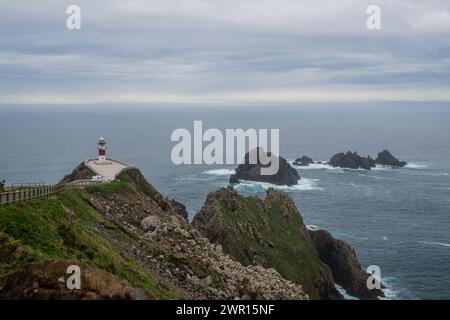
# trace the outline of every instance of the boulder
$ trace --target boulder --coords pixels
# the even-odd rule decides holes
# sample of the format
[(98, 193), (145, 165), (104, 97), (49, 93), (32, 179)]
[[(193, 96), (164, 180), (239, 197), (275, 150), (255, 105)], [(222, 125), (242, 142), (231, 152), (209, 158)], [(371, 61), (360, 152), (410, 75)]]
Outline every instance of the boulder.
[(383, 150), (382, 152), (378, 153), (376, 160), (375, 158), (375, 163), (377, 164), (393, 166), (398, 167), (404, 167), (408, 163), (404, 161), (401, 161), (393, 156), (388, 150)]
[(370, 156), (364, 157), (360, 156), (355, 152), (348, 151), (347, 153), (338, 153), (333, 156), (330, 160), (329, 164), (334, 167), (337, 167), (353, 169), (358, 169), (360, 168), (368, 170), (375, 167), (375, 162)]
[[(261, 168), (267, 167), (271, 166), (262, 164), (259, 158), (259, 153), (257, 159), (257, 163), (253, 164), (250, 163), (250, 151), (245, 157), (244, 163), (240, 164), (235, 171), (236, 173), (230, 176), (229, 182), (232, 184), (238, 183), (242, 180), (256, 181), (261, 182), (265, 182), (277, 185), (286, 185), (288, 186), (297, 185), (300, 177), (297, 171), (293, 168), (290, 165), (283, 157), (279, 156), (277, 159), (279, 164), (279, 168), (278, 172), (273, 175), (261, 175)], [(270, 153), (266, 153), (267, 157), (271, 155)], [(257, 149), (251, 151), (252, 152), (257, 152)]]
[[(137, 289), (130, 286), (127, 281), (122, 280), (108, 272), (93, 268), (79, 261), (65, 260), (54, 260), (32, 263), (24, 266), (18, 270), (10, 273), (0, 280), (0, 300), (81, 300), (144, 300), (153, 299), (153, 297), (141, 289)], [(68, 289), (66, 283), (68, 275), (67, 268), (73, 265), (80, 267), (80, 289)]]
[(151, 215), (145, 218), (141, 221), (141, 225), (142, 229), (146, 232), (150, 231), (154, 231), (155, 229), (160, 228), (163, 223), (160, 217), (155, 215)]
[(301, 158), (297, 158), (294, 162), (293, 164), (299, 166), (309, 166), (309, 164), (314, 164), (315, 162), (310, 158), (306, 156), (302, 156)]

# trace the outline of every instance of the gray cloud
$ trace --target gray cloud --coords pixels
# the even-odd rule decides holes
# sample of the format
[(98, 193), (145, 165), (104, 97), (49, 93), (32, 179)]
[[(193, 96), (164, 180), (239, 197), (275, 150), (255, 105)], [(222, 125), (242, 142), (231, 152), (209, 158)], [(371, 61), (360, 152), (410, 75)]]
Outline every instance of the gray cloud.
[(374, 1), (356, 0), (326, 0), (322, 1), (276, 0), (188, 0), (76, 1), (82, 11), (82, 31), (70, 31), (65, 28), (66, 7), (74, 1), (49, 0), (21, 1), (3, 0), (0, 5), (0, 103), (50, 103), (135, 101), (140, 102), (169, 101), (173, 102), (232, 101), (326, 101), (357, 100), (450, 100), (450, 49), (448, 40), (450, 33), (450, 3), (445, 0), (419, 1), (409, 0), (377, 0), (382, 10), (382, 31), (369, 32), (366, 27), (366, 7)]

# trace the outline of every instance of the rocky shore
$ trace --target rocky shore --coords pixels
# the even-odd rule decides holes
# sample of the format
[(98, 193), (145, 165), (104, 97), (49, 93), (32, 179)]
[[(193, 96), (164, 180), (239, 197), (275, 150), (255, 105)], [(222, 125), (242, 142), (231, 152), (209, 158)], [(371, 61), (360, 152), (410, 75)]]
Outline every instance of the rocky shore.
[(371, 291), (364, 286), (368, 276), (362, 269), (357, 259), (355, 251), (345, 242), (334, 239), (327, 231), (308, 231), (292, 199), (282, 193), (269, 188), (265, 200), (255, 197), (241, 197), (233, 188), (224, 188), (209, 194), (204, 206), (194, 218), (192, 224), (206, 237), (214, 243), (220, 244), (225, 252), (244, 265), (260, 265), (267, 268), (274, 268), (285, 278), (301, 285), (309, 296), (314, 299), (343, 299), (333, 284), (338, 283), (354, 296), (366, 299), (373, 299), (383, 295), (381, 291)]
[[(209, 194), (202, 208), (190, 224), (185, 206), (160, 194), (142, 175), (138, 169), (132, 168), (121, 173), (115, 181), (81, 190), (67, 190), (56, 197), (34, 201), (0, 211), (0, 299), (299, 299), (343, 299), (334, 284), (340, 284), (350, 293), (365, 299), (373, 299), (383, 293), (364, 289), (367, 274), (361, 269), (353, 249), (345, 242), (334, 239), (328, 232), (307, 230), (293, 200), (284, 194), (269, 188), (265, 199), (241, 196), (232, 187), (220, 189)], [(85, 286), (77, 293), (67, 291), (61, 278), (68, 264), (78, 265), (83, 270)], [(67, 182), (90, 174), (82, 164), (62, 180)], [(294, 169), (281, 159), (282, 176)]]
[[(0, 266), (0, 299), (52, 299), (139, 299), (144, 298), (169, 299), (288, 299), (301, 300), (309, 298), (301, 286), (283, 278), (276, 269), (253, 265), (244, 266), (223, 252), (221, 246), (210, 242), (186, 220), (183, 208), (178, 202), (170, 201), (149, 184), (137, 169), (130, 169), (123, 172), (114, 182), (79, 190), (69, 190), (57, 197), (29, 203), (9, 210), (16, 210), (16, 215), (27, 217), (26, 221), (11, 220), (1, 211), (0, 229)], [(79, 265), (82, 271), (93, 276), (78, 294), (70, 294), (57, 279), (66, 275), (64, 268), (67, 258), (72, 259), (73, 263)], [(81, 165), (68, 179), (76, 179), (84, 169)], [(97, 281), (106, 281), (104, 286), (98, 287)], [(24, 279), (18, 286), (19, 279)]]

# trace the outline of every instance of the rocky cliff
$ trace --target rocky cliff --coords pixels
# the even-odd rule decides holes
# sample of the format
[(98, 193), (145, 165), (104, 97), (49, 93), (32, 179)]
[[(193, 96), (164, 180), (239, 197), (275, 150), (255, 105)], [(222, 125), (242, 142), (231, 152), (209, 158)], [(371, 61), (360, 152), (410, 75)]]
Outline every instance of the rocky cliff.
[(193, 225), (213, 242), (222, 245), (222, 249), (244, 265), (259, 265), (276, 269), (285, 278), (302, 285), (312, 299), (342, 299), (341, 295), (337, 292), (334, 285), (335, 281), (356, 296), (363, 298), (374, 298), (381, 292), (370, 292), (362, 287), (368, 275), (363, 272), (351, 247), (343, 241), (336, 240), (328, 233), (323, 237), (323, 230), (313, 234), (307, 230), (293, 201), (287, 195), (272, 189), (268, 190), (265, 200), (255, 197), (243, 197), (231, 188), (224, 188), (208, 195), (206, 202), (198, 214), (194, 217)]
[[(193, 227), (180, 214), (180, 206), (163, 196), (145, 180), (138, 169), (130, 169), (122, 173), (114, 182), (87, 188), (83, 190), (66, 190), (56, 197), (37, 200), (0, 209), (0, 298), (24, 298), (35, 299), (50, 298), (135, 299), (144, 298), (167, 299), (304, 299), (308, 298), (301, 286), (285, 279), (274, 269), (251, 265), (244, 266), (223, 252), (220, 245), (212, 243)], [(58, 279), (65, 275), (64, 268), (68, 261), (80, 264), (83, 270), (94, 276), (79, 295), (66, 291)], [(97, 279), (105, 279), (111, 286), (98, 287)], [(78, 172), (84, 170), (81, 166), (67, 179), (76, 179)]]
[(364, 271), (362, 269), (357, 259), (356, 252), (350, 245), (343, 241), (333, 238), (331, 234), (325, 230), (308, 230), (315, 248), (319, 255), (320, 260), (329, 266), (332, 272), (335, 282), (344, 287), (349, 294), (364, 299), (375, 299), (384, 296), (384, 293), (379, 289), (369, 290), (366, 283), (369, 275)]

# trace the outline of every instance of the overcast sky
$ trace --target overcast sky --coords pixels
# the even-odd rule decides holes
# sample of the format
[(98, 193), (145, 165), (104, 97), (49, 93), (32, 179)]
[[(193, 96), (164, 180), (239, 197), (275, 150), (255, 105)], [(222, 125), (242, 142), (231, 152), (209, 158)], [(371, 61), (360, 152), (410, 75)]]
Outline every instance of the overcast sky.
[[(450, 101), (450, 1), (446, 0), (238, 0), (39, 0), (0, 0), (0, 104), (6, 105), (28, 103), (42, 104), (164, 102), (221, 103), (265, 102), (270, 103), (292, 102), (391, 101)], [(382, 30), (368, 31), (366, 9), (371, 3), (381, 6)], [(71, 3), (81, 6), (81, 30), (67, 30), (66, 25), (66, 9)]]

